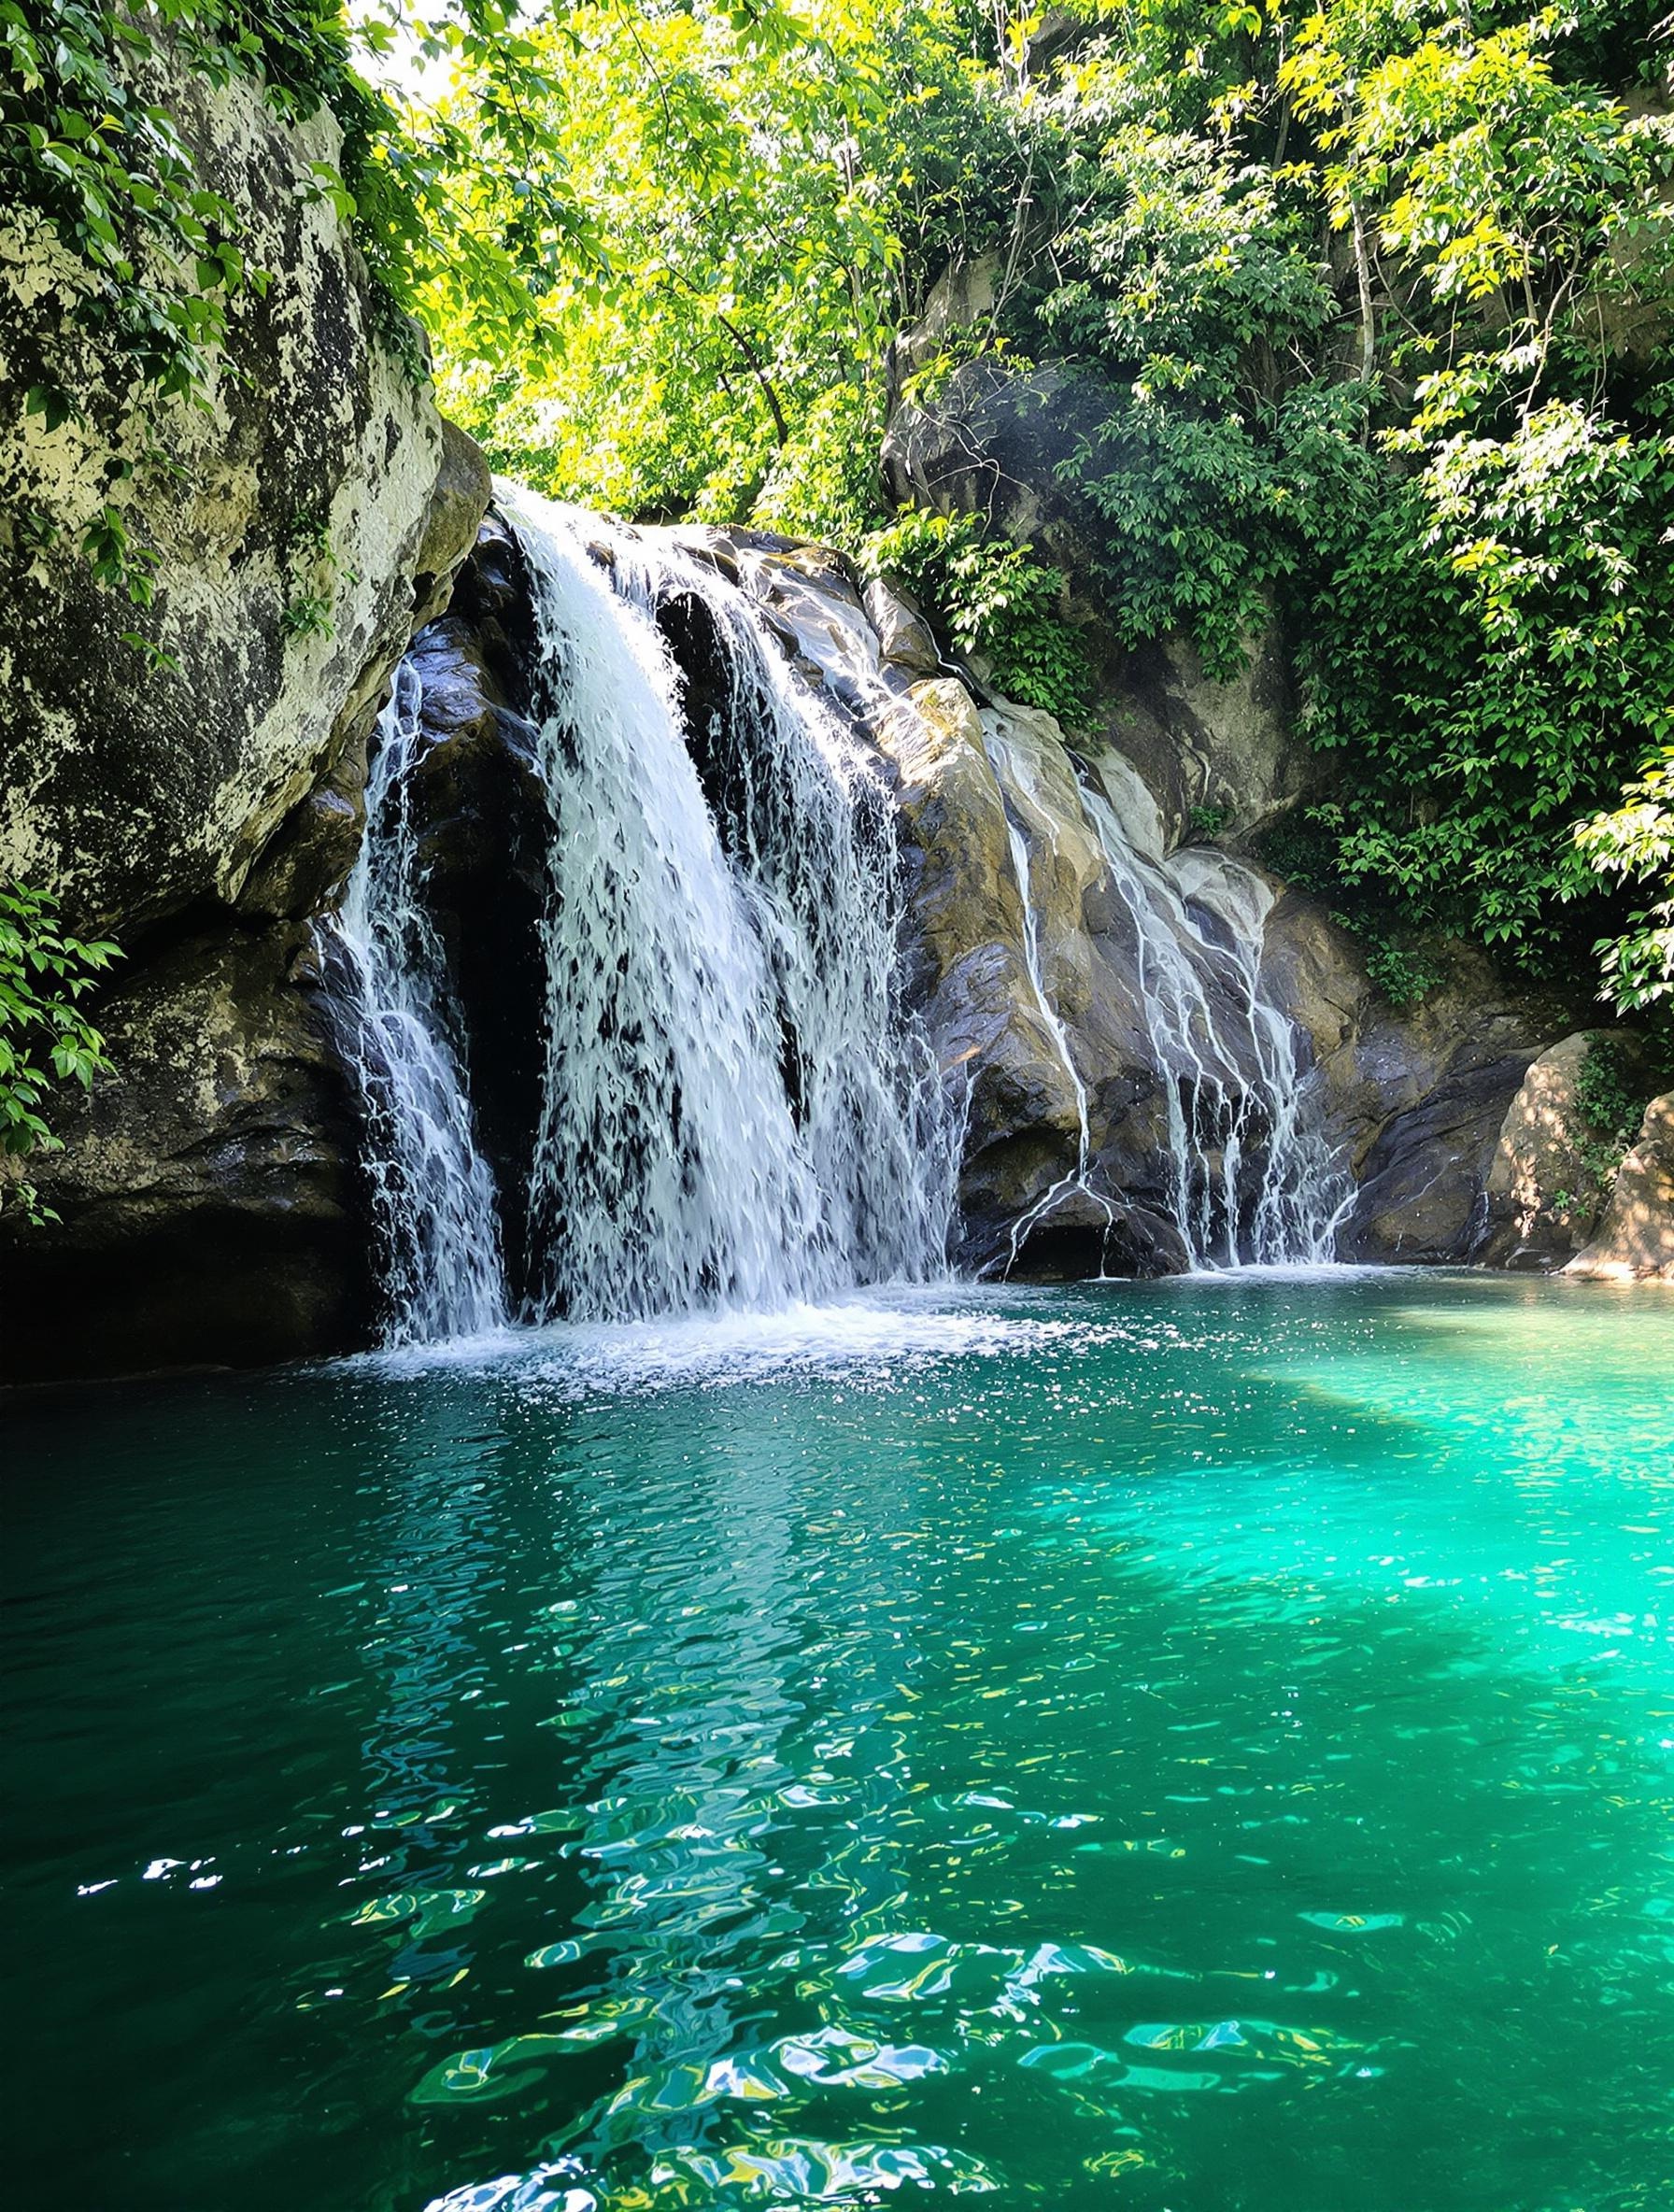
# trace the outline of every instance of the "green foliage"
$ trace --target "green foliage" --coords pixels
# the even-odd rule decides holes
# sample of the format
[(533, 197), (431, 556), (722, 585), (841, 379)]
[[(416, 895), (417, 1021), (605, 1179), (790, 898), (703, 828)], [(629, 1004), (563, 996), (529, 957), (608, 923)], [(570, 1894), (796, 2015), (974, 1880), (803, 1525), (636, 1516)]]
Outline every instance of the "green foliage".
[[(239, 209), (206, 183), (175, 114), (155, 95), (166, 49), (202, 81), (220, 87), (237, 78), (256, 78), (277, 111), (305, 119), (347, 78), (346, 42), (334, 10), (320, 0), (165, 0), (132, 9), (60, 0), (47, 26), (20, 0), (0, 0), (0, 206), (23, 209), (50, 230), (77, 270), (64, 296), (73, 346), (26, 390), (25, 407), (50, 430), (102, 407), (136, 417), (145, 467), (166, 469), (155, 428), (169, 404), (210, 409), (215, 360), (236, 296), (267, 281), (244, 260)], [(79, 548), (98, 581), (143, 608), (153, 600), (156, 551), (135, 538), (125, 507), (113, 495), (84, 531)], [(168, 656), (135, 631), (122, 636), (156, 668), (172, 666)], [(112, 492), (135, 474), (135, 461), (113, 459), (107, 474)]]
[[(1382, 988), (1408, 1000), (1427, 985), (1424, 943), (1459, 930), (1529, 966), (1561, 972), (1578, 930), (1570, 901), (1647, 884), (1653, 895), (1599, 946), (1622, 1007), (1665, 1000), (1674, 954), (1660, 762), (1674, 744), (1674, 125), (1651, 86), (1649, 0), (1310, 0), (1202, 7), (1195, 0), (1095, 0), (1047, 15), (1009, 0), (673, 0), (654, 6), (467, 0), (162, 0), (133, 9), (57, 0), (50, 36), (28, 0), (0, 0), (0, 194), (50, 222), (86, 276), (78, 324), (158, 404), (203, 404), (230, 304), (248, 284), (235, 212), (203, 187), (174, 120), (146, 93), (158, 41), (176, 41), (211, 81), (247, 76), (285, 113), (330, 108), (344, 130), (343, 163), (313, 180), (354, 228), (396, 311), (416, 307), (436, 339), (443, 395), (503, 468), (549, 491), (649, 518), (747, 519), (858, 549), (907, 582), (1006, 691), (1079, 721), (1092, 704), (1087, 659), (1052, 562), (964, 518), (887, 518), (875, 475), (894, 334), (919, 319), (943, 271), (981, 263), (988, 305), (961, 328), (938, 309), (934, 361), (908, 384), (919, 404), (955, 404), (973, 359), (1000, 389), (1047, 363), (1076, 436), (1058, 474), (1115, 644), (1186, 635), (1214, 677), (1237, 672), (1254, 634), (1277, 625), (1298, 663), (1306, 733), (1333, 761), (1335, 791), (1307, 824), (1320, 895), (1357, 923)], [(115, 487), (83, 549), (101, 576), (143, 605), (151, 577)], [(326, 550), (293, 561), (292, 631), (330, 621)], [(84, 402), (42, 381), (28, 403), (51, 422)], [(387, 67), (400, 56), (431, 73), (419, 100)]]
[(864, 571), (906, 592), (975, 659), (998, 691), (1021, 703), (1041, 708), (1071, 726), (1085, 722), (1091, 704), (1091, 674), (1082, 632), (1060, 611), (1067, 580), (1060, 570), (1035, 560), (1031, 547), (993, 535), (981, 517), (903, 509), (893, 523), (863, 540), (859, 556)]
[(334, 632), (334, 610), (339, 584), (357, 581), (355, 572), (341, 561), (326, 517), (299, 511), (292, 520), (285, 553), (289, 588), (279, 628), (288, 637), (330, 636)]
[(1577, 826), (1574, 833), (1579, 851), (1599, 872), (1642, 886), (1658, 894), (1649, 906), (1632, 915), (1624, 933), (1595, 945), (1603, 964), (1604, 996), (1624, 1013), (1674, 1001), (1674, 745), (1664, 745), (1623, 792), (1621, 805)]
[[(70, 329), (87, 350), (28, 386), (24, 404), (50, 430), (101, 404), (137, 416), (143, 432), (171, 404), (210, 408), (216, 362), (235, 298), (268, 282), (244, 257), (239, 207), (206, 183), (178, 118), (157, 93), (167, 70), (180, 67), (213, 88), (248, 79), (278, 115), (303, 121), (328, 107), (344, 130), (342, 168), (316, 163), (309, 190), (348, 220), (383, 288), (389, 333), (417, 363), (420, 356), (400, 312), (445, 290), (475, 341), (504, 348), (541, 332), (560, 269), (597, 260), (591, 228), (527, 112), (560, 29), (542, 48), (512, 27), (516, 0), (443, 0), (440, 9), (410, 21), (405, 0), (373, 0), (350, 24), (343, 0), (150, 0), (130, 7), (57, 0), (43, 14), (27, 0), (0, 0), (0, 208), (16, 208), (47, 226), (77, 269), (65, 294)], [(375, 56), (404, 37), (420, 57), (452, 62), (470, 105), (470, 127), (419, 111), (375, 88), (352, 64), (356, 43)], [(100, 581), (149, 604), (155, 555), (133, 542), (121, 505), (112, 502), (88, 530), (81, 548)], [(487, 162), (518, 177), (507, 208), (483, 184)], [(155, 444), (140, 465), (166, 466)], [(134, 463), (113, 464), (113, 483), (132, 474)]]
[[(501, 366), (449, 287), (433, 287), (427, 303), (444, 336), (444, 396), (500, 464), (545, 489), (644, 518), (743, 518), (849, 542), (876, 516), (875, 461), (884, 415), (880, 368), (895, 247), (872, 178), (857, 168), (855, 132), (873, 99), (866, 79), (819, 30), (767, 8), (635, 10), (605, 6), (573, 9), (562, 30), (532, 34), (551, 63), (544, 90), (524, 89), (525, 106), (606, 241), (603, 267), (575, 270), (554, 291), (541, 345)], [(511, 182), (481, 183), (496, 222), (522, 186), (515, 171)]]
[[(87, 1020), (78, 1003), (120, 952), (112, 942), (79, 940), (58, 928), (55, 901), (49, 895), (16, 885), (0, 887), (0, 1151), (16, 1156), (61, 1148), (42, 1111), (53, 1082), (74, 1081), (88, 1088), (96, 1073), (109, 1071), (101, 1035)], [(0, 1186), (0, 1196), (33, 1220), (56, 1217), (39, 1202), (34, 1184), (25, 1180)]]
[(1286, 382), (1285, 366), (1306, 358), (1334, 317), (1334, 302), (1315, 264), (1296, 196), (1268, 177), (1252, 181), (1227, 154), (1192, 137), (1124, 122), (1099, 147), (1085, 213), (1053, 238), (1054, 265), (1064, 273), (1018, 321), (1021, 343), (1080, 362), (1102, 418), (1058, 471), (1099, 518), (1098, 571), (1109, 590), (1117, 637), (1129, 645), (1179, 630), (1194, 638), (1213, 674), (1232, 674), (1280, 580), (1292, 574), (1328, 506), (1345, 498), (1363, 471), (1356, 441), (1365, 418), (1364, 396), (1352, 387)]
[[(302, 23), (293, 9), (276, 8), (272, 27), (258, 30), (241, 8), (211, 0), (128, 12), (81, 0), (58, 0), (48, 24), (18, 0), (0, 0), (0, 202), (36, 210), (81, 267), (86, 281), (72, 318), (108, 360), (157, 397), (206, 405), (210, 354), (224, 333), (227, 299), (248, 277), (235, 240), (238, 213), (223, 197), (205, 187), (174, 116), (143, 88), (165, 25), (192, 65), (213, 82), (260, 71), (271, 57), (281, 69)], [(51, 428), (81, 408), (81, 393), (45, 382), (30, 389), (27, 404)], [(307, 95), (280, 77), (275, 93), (305, 107)]]
[(1332, 921), (1360, 942), (1369, 981), (1396, 1009), (1405, 1009), (1421, 1001), (1443, 978), (1433, 947), (1413, 925), (1407, 907), (1380, 885), (1366, 886), (1345, 876), (1340, 860), (1346, 826), (1343, 810), (1337, 802), (1322, 802), (1283, 819), (1261, 840), (1264, 863), (1329, 907)]
[(1423, 951), (1388, 934), (1363, 914), (1349, 917), (1346, 926), (1363, 941), (1369, 979), (1393, 1007), (1401, 1011), (1421, 1001), (1441, 980), (1438, 969)]
[(1303, 665), (1311, 685), (1305, 726), (1315, 744), (1340, 751), (1358, 803), (1346, 811), (1337, 856), (1343, 880), (1395, 890), (1414, 916), (1536, 957), (1557, 937), (1561, 901), (1583, 885), (1568, 832), (1578, 813), (1598, 804), (1674, 713), (1674, 582), (1662, 541), (1674, 518), (1674, 449), (1661, 434), (1639, 435), (1553, 401), (1506, 438), (1448, 439), (1421, 480), (1394, 483), (1322, 583), (1312, 605)]
[(1193, 838), (1213, 843), (1224, 830), (1229, 818), (1227, 809), (1220, 806), (1201, 804), (1191, 807), (1188, 816), (1188, 829)]
[[(1108, 34), (1035, 93), (1058, 152), (1022, 281), (1000, 319), (1021, 350), (1071, 363), (1085, 429), (1058, 475), (1085, 511), (1119, 642), (1186, 633), (1217, 676), (1237, 668), (1251, 632), (1275, 614), (1297, 645), (1308, 735), (1337, 757), (1340, 787), (1324, 894), (1395, 941), (1460, 930), (1534, 967), (1564, 960), (1565, 900), (1593, 885), (1568, 836), (1669, 733), (1674, 705), (1674, 453), (1665, 339), (1674, 301), (1674, 123), (1589, 78), (1649, 16), (1616, 0), (1536, 12), (1335, 0), (1298, 18), (1280, 3), (1216, 14), (1149, 0), (1097, 12)], [(1416, 971), (1406, 955), (1377, 961), (1385, 988), (1410, 996)], [(1321, 226), (1341, 242), (1320, 260)]]
[(1639, 1125), (1651, 1093), (1632, 1079), (1625, 1055), (1616, 1040), (1598, 1039), (1591, 1044), (1577, 1073), (1576, 1104), (1594, 1133), (1612, 1142), (1618, 1154), (1630, 1142)]

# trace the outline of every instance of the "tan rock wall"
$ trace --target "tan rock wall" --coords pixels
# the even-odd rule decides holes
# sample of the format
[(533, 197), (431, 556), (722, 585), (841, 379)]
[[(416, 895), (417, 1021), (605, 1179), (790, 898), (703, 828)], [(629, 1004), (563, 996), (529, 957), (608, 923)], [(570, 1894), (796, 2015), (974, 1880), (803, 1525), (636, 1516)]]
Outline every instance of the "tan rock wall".
[(1568, 1265), (1567, 1274), (1607, 1280), (1674, 1280), (1674, 1091), (1655, 1099), (1647, 1111), (1636, 1141), (1622, 1164), (1597, 1236)]

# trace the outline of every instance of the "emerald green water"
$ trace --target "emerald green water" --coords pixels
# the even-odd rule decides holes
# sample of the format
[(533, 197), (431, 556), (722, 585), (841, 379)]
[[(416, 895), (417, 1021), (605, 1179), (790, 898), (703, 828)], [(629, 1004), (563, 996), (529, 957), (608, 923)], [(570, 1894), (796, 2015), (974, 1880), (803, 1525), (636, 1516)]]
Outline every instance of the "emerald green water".
[(858, 1306), (785, 1322), (563, 1336), (431, 1368), (364, 1364), (42, 1398), (7, 1416), (11, 1806), (8, 1850), (9, 2204), (123, 2212), (461, 2212), (888, 2201), (893, 2185), (1118, 2212), (1647, 2212), (1674, 2203), (1674, 1297), (1586, 1286), (1405, 1276), (1112, 1286)]

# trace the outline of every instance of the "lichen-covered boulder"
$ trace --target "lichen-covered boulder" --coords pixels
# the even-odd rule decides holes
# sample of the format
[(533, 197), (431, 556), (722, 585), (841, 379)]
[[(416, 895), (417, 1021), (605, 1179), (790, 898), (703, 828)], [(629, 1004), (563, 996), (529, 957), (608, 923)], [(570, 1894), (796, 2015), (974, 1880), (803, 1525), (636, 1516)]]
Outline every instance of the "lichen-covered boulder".
[(1621, 1165), (1597, 1235), (1565, 1269), (1568, 1274), (1604, 1280), (1674, 1280), (1674, 1091), (1652, 1100), (1634, 1144)]
[[(0, 1195), (0, 1297), (10, 1317), (5, 1354), (18, 1376), (275, 1358), (353, 1343), (366, 1327), (369, 1232), (358, 1192), (352, 1106), (310, 978), (314, 940), (305, 924), (338, 899), (360, 846), (367, 746), (394, 667), (415, 629), (441, 611), (491, 490), (482, 455), (434, 411), (418, 334), (377, 291), (316, 172), (341, 150), (329, 115), (300, 125), (277, 117), (250, 81), (211, 86), (163, 52), (155, 92), (176, 115), (206, 180), (241, 211), (241, 250), (264, 280), (234, 298), (206, 409), (146, 405), (72, 319), (86, 274), (26, 209), (0, 220), (0, 874), (56, 895), (69, 928), (116, 935), (126, 957), (91, 1007), (115, 1071), (51, 1107), (65, 1149), (28, 1165), (61, 1222), (32, 1225)], [(79, 548), (88, 525), (109, 505), (153, 563), (155, 603), (143, 610), (95, 579)], [(45, 380), (78, 393), (84, 413), (53, 428), (25, 410), (25, 390)]]
[[(62, 1108), (63, 1152), (0, 1163), (0, 1271), (7, 1314), (0, 1380), (37, 1382), (78, 1373), (120, 1373), (182, 1365), (245, 1364), (346, 1348), (363, 1340), (371, 1325), (370, 1259), (355, 1169), (355, 1103), (332, 1040), (311, 936), (304, 924), (188, 934), (114, 985), (99, 1012), (115, 1072)], [(26, 1169), (59, 1221), (33, 1227), (5, 1192)]]
[[(195, 901), (236, 902), (267, 846), (363, 739), (396, 659), (470, 546), (489, 492), (486, 468), (468, 440), (444, 430), (427, 388), (417, 334), (380, 299), (315, 169), (338, 160), (338, 132), (325, 112), (302, 126), (277, 118), (248, 79), (218, 88), (172, 64), (163, 92), (209, 184), (241, 210), (243, 253), (266, 282), (235, 297), (206, 413), (178, 402), (149, 410), (71, 321), (88, 276), (37, 217), (11, 210), (0, 230), (0, 673), (8, 708), (0, 727), (0, 872), (57, 895), (71, 921), (128, 935)], [(87, 529), (107, 505), (118, 509), (133, 544), (154, 556), (155, 602), (145, 610), (96, 581), (79, 549)], [(25, 409), (26, 388), (45, 379), (84, 397), (85, 413), (53, 427)], [(295, 869), (255, 893), (258, 912), (319, 895), (320, 870)]]

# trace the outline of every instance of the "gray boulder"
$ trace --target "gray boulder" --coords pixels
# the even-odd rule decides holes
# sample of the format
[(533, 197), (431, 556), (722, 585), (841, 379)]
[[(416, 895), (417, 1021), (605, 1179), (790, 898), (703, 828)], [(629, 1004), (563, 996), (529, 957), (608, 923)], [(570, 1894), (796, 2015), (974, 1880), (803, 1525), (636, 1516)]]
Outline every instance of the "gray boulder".
[(1619, 1159), (1620, 1139), (1612, 1145), (1590, 1121), (1582, 1102), (1582, 1075), (1590, 1054), (1606, 1042), (1619, 1051), (1632, 1050), (1632, 1042), (1618, 1034), (1584, 1029), (1571, 1034), (1533, 1060), (1505, 1116), (1487, 1180), (1489, 1234), (1480, 1255), (1485, 1264), (1529, 1269), (1560, 1268), (1588, 1242), (1605, 1212)]
[(25, 1167), (59, 1221), (32, 1228), (15, 1206), (0, 1205), (0, 1280), (5, 1283), (7, 1379), (33, 1381), (179, 1366), (246, 1364), (342, 1349), (364, 1339), (372, 1322), (369, 1257), (355, 1167), (355, 1107), (318, 992), (318, 964), (306, 926), (282, 923), (265, 929), (188, 934), (115, 985), (99, 1011), (115, 1072), (62, 1107), (63, 1151), (0, 1166), (0, 1198)]

